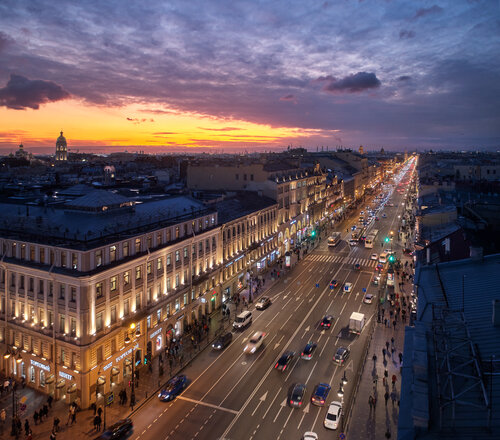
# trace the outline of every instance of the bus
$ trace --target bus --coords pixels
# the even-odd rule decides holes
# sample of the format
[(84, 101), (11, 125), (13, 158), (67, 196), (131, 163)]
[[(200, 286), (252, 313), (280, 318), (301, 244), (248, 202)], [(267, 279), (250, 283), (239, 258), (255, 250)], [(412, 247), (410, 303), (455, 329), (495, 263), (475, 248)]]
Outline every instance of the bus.
[(375, 240), (375, 235), (374, 235), (370, 233), (367, 237), (365, 241), (365, 248), (373, 248), (373, 247)]
[(352, 230), (351, 239), (352, 240), (360, 241), (358, 240), (363, 236), (365, 232), (365, 228), (361, 227), (359, 227), (353, 231)]
[(339, 243), (341, 239), (341, 235), (340, 232), (333, 232), (331, 236), (328, 239), (328, 246), (335, 246)]

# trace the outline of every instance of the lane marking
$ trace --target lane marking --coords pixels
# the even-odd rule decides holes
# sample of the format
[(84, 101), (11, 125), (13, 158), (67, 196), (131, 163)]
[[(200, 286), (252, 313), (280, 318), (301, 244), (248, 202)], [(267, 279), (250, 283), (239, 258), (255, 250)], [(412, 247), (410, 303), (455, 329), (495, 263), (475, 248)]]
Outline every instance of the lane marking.
[(239, 412), (238, 411), (213, 404), (212, 404), (198, 400), (197, 400), (182, 396), (178, 396), (177, 399), (187, 401), (195, 404), (212, 408), (222, 411), (228, 412), (233, 414), (237, 414)]

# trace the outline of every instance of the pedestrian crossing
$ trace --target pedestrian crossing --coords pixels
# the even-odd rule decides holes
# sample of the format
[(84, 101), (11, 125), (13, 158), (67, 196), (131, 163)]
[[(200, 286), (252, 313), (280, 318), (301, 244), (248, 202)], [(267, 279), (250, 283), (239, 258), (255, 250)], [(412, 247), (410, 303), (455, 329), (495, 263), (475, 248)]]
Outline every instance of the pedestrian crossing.
[(312, 262), (333, 263), (351, 264), (352, 265), (356, 264), (360, 264), (362, 268), (369, 267), (373, 268), (377, 266), (378, 261), (369, 259), (361, 258), (348, 257), (336, 255), (309, 254), (304, 260)]

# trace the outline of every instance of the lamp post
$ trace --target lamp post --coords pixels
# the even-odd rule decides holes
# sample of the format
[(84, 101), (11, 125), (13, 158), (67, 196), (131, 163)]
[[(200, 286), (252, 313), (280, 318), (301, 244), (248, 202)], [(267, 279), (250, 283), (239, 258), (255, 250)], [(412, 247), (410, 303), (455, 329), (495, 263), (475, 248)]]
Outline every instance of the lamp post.
[[(132, 377), (131, 390), (130, 405), (132, 411), (135, 404), (135, 363), (134, 352), (135, 354), (134, 346), (132, 346)], [(140, 328), (133, 323), (129, 326), (132, 331), (135, 329), (135, 339), (141, 336)], [(124, 343), (128, 346), (132, 341), (132, 340), (127, 333)], [(130, 333), (134, 335), (134, 331)]]
[[(17, 401), (14, 384), (12, 387), (12, 423), (11, 436), (15, 436), (18, 440), (20, 433), (17, 427), (17, 418), (18, 420), (17, 411)], [(19, 353), (15, 358), (14, 353), (12, 353), (14, 359), (17, 364), (19, 364), (22, 362), (22, 358)], [(8, 359), (10, 356), (10, 352), (6, 352), (3, 358)]]

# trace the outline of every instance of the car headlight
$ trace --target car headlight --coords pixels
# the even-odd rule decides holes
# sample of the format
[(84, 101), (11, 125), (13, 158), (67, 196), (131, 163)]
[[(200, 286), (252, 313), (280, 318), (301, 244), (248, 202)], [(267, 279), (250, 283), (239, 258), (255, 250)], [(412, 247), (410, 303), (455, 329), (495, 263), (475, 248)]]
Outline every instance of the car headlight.
[(161, 392), (159, 395), (158, 393), (158, 398), (161, 398), (162, 396)]
[(256, 351), (256, 347), (254, 347), (251, 349), (251, 353), (254, 353)]

